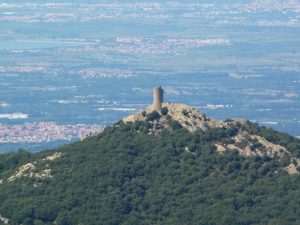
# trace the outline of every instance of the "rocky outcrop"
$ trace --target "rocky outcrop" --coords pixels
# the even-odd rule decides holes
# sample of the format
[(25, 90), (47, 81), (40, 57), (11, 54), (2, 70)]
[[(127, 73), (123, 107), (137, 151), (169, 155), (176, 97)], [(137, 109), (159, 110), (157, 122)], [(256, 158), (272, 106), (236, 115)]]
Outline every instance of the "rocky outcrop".
[[(180, 125), (185, 128), (190, 132), (194, 132), (198, 129), (202, 129), (204, 131), (210, 128), (216, 128), (227, 127), (227, 124), (225, 122), (216, 120), (209, 119), (206, 115), (191, 107), (187, 105), (181, 104), (175, 104), (165, 103), (161, 106), (167, 110), (167, 117), (175, 121), (179, 122)], [(123, 119), (124, 123), (139, 121), (145, 121), (150, 113), (154, 111), (153, 105), (150, 105), (144, 110), (136, 114), (127, 117)], [(164, 126), (165, 126), (164, 122), (166, 122), (166, 117), (162, 117), (159, 122)]]
[(36, 162), (32, 162), (34, 163), (28, 163), (24, 165), (23, 165), (17, 170), (15, 174), (14, 174), (8, 178), (8, 181), (11, 182), (22, 177), (34, 177), (35, 175), (36, 165), (35, 167)]
[(8, 178), (8, 182), (10, 182), (14, 181), (23, 177), (37, 178), (41, 178), (42, 179), (44, 178), (48, 178), (52, 177), (50, 168), (46, 168), (42, 170), (38, 171), (36, 167), (37, 162), (32, 162), (34, 163), (29, 163), (21, 166), (16, 172), (16, 173)]
[(49, 156), (48, 156), (44, 159), (42, 160), (46, 161), (47, 160), (52, 161), (57, 159), (61, 157), (62, 155), (62, 153), (61, 152), (57, 152), (53, 154)]
[(299, 167), (292, 163), (291, 164), (284, 168), (284, 170), (288, 172), (288, 173), (292, 175), (295, 174), (300, 174), (298, 170), (299, 168)]
[(253, 156), (268, 157), (273, 158), (277, 157), (277, 158), (281, 159), (285, 156), (290, 157), (291, 164), (283, 169), (290, 174), (298, 174), (300, 169), (300, 160), (296, 158), (291, 156), (291, 154), (285, 147), (271, 142), (267, 140), (263, 137), (256, 135), (252, 135), (245, 131), (240, 131), (236, 136), (232, 137), (230, 143), (223, 143), (225, 142), (215, 144), (218, 153), (224, 153), (232, 151), (237, 151), (241, 155), (246, 157)]
[(231, 140), (230, 144), (220, 143), (216, 143), (217, 151), (222, 152), (230, 151), (232, 150), (236, 150), (238, 151), (240, 155), (247, 156), (259, 156), (263, 157), (266, 156), (274, 158), (275, 156), (282, 157), (286, 155), (289, 155), (289, 153), (285, 147), (271, 143), (264, 138), (260, 136), (254, 135), (252, 135), (245, 131), (240, 131), (237, 135), (231, 138)]
[[(169, 120), (176, 121), (190, 132), (194, 132), (198, 129), (205, 131), (214, 128), (223, 128), (225, 129), (233, 127), (241, 127), (242, 125), (246, 125), (247, 121), (243, 119), (234, 119), (223, 121), (211, 119), (194, 108), (183, 104), (176, 104), (164, 103), (162, 106), (162, 110), (160, 113), (160, 117), (152, 121), (148, 121), (154, 125), (149, 129), (149, 133), (156, 133), (165, 128), (170, 129)], [(222, 154), (232, 151), (236, 151), (241, 155), (247, 157), (254, 156), (276, 158), (274, 157), (282, 158), (288, 155), (291, 159), (291, 164), (283, 169), (290, 174), (297, 174), (300, 170), (300, 160), (291, 156), (291, 153), (283, 146), (271, 142), (261, 136), (251, 134), (245, 130), (239, 129), (236, 135), (227, 139), (226, 141), (222, 141), (215, 143), (216, 151)], [(140, 121), (147, 121), (148, 116), (155, 110), (152, 104), (144, 110), (136, 114), (127, 117), (122, 120), (125, 123)], [(184, 150), (188, 152), (188, 148)]]
[(0, 214), (0, 221), (4, 223), (4, 224), (8, 224), (9, 222), (9, 220), (10, 219), (6, 218)]
[[(18, 179), (26, 177), (33, 178), (37, 178), (41, 179), (50, 178), (52, 177), (50, 165), (48, 164), (42, 164), (43, 169), (39, 168), (41, 167), (41, 162), (47, 161), (51, 161), (59, 159), (62, 155), (62, 153), (61, 152), (57, 152), (53, 154), (52, 154), (41, 160), (28, 163), (21, 166), (16, 170), (16, 172), (7, 179), (8, 182), (12, 182)], [(2, 182), (3, 184), (3, 179)]]

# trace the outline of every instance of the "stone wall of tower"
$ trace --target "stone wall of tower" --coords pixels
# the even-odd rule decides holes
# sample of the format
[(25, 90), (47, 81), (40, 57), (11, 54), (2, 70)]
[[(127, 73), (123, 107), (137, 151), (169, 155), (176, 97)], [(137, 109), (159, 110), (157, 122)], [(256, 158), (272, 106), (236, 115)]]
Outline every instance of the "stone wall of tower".
[(162, 108), (163, 98), (163, 89), (160, 87), (155, 87), (153, 92), (154, 104), (153, 102), (154, 109), (155, 111), (160, 112)]

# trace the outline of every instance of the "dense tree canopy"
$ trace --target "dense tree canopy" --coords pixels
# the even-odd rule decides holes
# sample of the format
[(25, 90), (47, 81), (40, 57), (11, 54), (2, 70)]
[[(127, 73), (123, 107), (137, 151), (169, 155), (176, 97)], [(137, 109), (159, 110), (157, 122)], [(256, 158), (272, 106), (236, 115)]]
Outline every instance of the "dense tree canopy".
[[(127, 125), (121, 122), (114, 126), (106, 128), (101, 134), (55, 150), (63, 153), (61, 159), (49, 162), (53, 177), (43, 179), (24, 177), (14, 181), (0, 183), (0, 214), (10, 219), (11, 224), (57, 224), (61, 225), (94, 224), (116, 225), (149, 224), (199, 224), (208, 225), (218, 224), (222, 225), (231, 224), (249, 225), (254, 224), (300, 224), (300, 175), (287, 175), (282, 169), (282, 160), (257, 157), (243, 157), (234, 152), (223, 154), (216, 153), (214, 142), (223, 140), (236, 134), (237, 126), (230, 129), (211, 129), (205, 132), (201, 131), (190, 133), (173, 121), (170, 130), (166, 129), (157, 134), (147, 134), (151, 123), (142, 121)], [(14, 154), (5, 154), (0, 156), (0, 179), (6, 179), (22, 164), (43, 158), (50, 151), (34, 154), (21, 151)], [(250, 123), (241, 128), (253, 133), (259, 133), (268, 139), (283, 144), (295, 155), (299, 155), (300, 141), (291, 137)]]

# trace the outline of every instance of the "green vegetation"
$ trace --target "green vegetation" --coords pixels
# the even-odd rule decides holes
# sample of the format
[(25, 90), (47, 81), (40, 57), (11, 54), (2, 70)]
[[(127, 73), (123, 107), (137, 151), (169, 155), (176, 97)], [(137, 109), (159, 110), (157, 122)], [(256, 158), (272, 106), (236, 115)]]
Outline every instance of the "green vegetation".
[[(222, 155), (215, 152), (214, 141), (224, 141), (236, 134), (238, 128), (222, 129), (211, 129), (206, 132), (198, 131), (192, 134), (185, 129), (174, 124), (174, 129), (161, 131), (160, 135), (147, 134), (150, 124), (146, 122), (138, 122), (131, 124), (120, 123), (107, 129), (99, 135), (55, 150), (64, 153), (61, 158), (47, 163), (52, 170), (53, 177), (44, 179), (24, 177), (11, 182), (0, 183), (0, 214), (10, 219), (12, 224), (34, 225), (45, 224), (73, 225), (84, 224), (124, 225), (141, 224), (194, 224), (213, 225), (238, 224), (242, 225), (259, 224), (300, 224), (300, 176), (296, 175), (291, 176), (281, 169), (281, 160), (258, 157), (243, 157), (234, 152)], [(14, 154), (0, 155), (0, 179), (8, 179), (21, 164), (41, 159), (51, 152), (32, 154), (21, 151)], [(299, 140), (249, 123), (242, 128), (252, 132), (260, 133), (267, 138), (284, 144), (295, 154), (299, 154)]]
[(169, 119), (168, 122), (172, 130), (174, 130), (182, 128), (181, 124), (177, 121), (176, 121)]
[(154, 112), (149, 113), (146, 118), (146, 121), (153, 121), (159, 119), (161, 117), (159, 113), (156, 111), (152, 111)]
[(161, 114), (163, 115), (167, 115), (168, 113), (168, 108), (167, 107), (163, 107), (161, 110)]

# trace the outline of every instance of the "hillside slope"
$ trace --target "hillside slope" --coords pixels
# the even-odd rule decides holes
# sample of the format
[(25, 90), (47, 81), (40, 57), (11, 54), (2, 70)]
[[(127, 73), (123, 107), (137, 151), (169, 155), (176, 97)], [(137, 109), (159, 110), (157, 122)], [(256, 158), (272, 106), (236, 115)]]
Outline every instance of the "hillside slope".
[(0, 220), (4, 224), (105, 224), (239, 224), (300, 224), (300, 180), (299, 171), (300, 141), (290, 136), (241, 120), (218, 121), (209, 119), (203, 114), (185, 105), (165, 104), (161, 114), (152, 111), (150, 107), (143, 111), (107, 128), (100, 134), (54, 150), (33, 154), (22, 151), (14, 154), (4, 154), (0, 156)]

